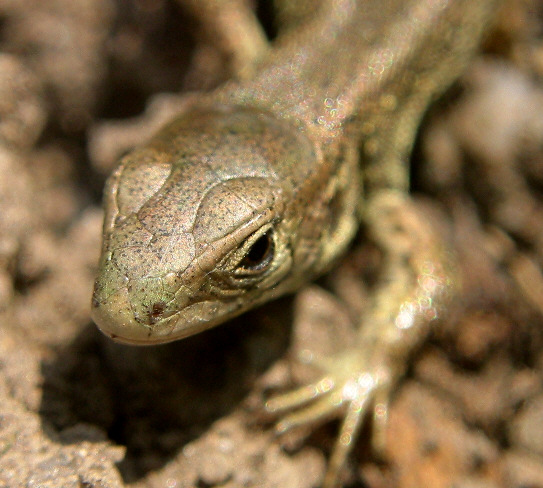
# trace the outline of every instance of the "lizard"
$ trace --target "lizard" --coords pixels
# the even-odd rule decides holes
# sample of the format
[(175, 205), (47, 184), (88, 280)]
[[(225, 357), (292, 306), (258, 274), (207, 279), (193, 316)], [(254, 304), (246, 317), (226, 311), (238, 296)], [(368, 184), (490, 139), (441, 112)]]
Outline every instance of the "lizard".
[(367, 412), (373, 415), (375, 449), (382, 450), (390, 396), (405, 371), (408, 355), (422, 342), (454, 293), (456, 280), (445, 245), (409, 195), (409, 158), (418, 125), (430, 102), (443, 92), (461, 73), (498, 8), (501, 0), (324, 0), (311, 10), (311, 15), (280, 35), (250, 78), (231, 81), (199, 98), (143, 145), (124, 156), (105, 184), (103, 244), (91, 307), (91, 316), (101, 331), (118, 342), (137, 345), (158, 344), (181, 339), (214, 326), (263, 303), (292, 292), (327, 271), (347, 249), (361, 223), (383, 251), (381, 278), (360, 321), (356, 343), (333, 357), (316, 360), (324, 375), (312, 384), (269, 399), (266, 409), (284, 416), (277, 425), (278, 432), (341, 412), (344, 418), (322, 487), (337, 487), (342, 469)]

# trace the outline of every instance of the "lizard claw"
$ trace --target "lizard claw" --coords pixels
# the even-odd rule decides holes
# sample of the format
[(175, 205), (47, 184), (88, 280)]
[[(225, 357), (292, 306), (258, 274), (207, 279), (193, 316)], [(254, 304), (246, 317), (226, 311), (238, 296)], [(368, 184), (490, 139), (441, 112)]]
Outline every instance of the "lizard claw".
[(383, 453), (385, 445), (385, 429), (388, 416), (389, 395), (397, 377), (381, 358), (376, 360), (375, 356), (369, 358), (357, 351), (348, 351), (335, 357), (320, 361), (320, 366), (324, 366), (328, 373), (318, 381), (289, 392), (275, 396), (268, 400), (265, 405), (266, 410), (275, 415), (285, 415), (276, 425), (276, 432), (282, 433), (299, 426), (310, 424), (338, 415), (343, 415), (343, 421), (332, 454), (322, 488), (332, 488), (336, 486), (343, 466), (355, 442), (364, 418), (372, 410), (374, 422), (372, 444), (379, 454)]

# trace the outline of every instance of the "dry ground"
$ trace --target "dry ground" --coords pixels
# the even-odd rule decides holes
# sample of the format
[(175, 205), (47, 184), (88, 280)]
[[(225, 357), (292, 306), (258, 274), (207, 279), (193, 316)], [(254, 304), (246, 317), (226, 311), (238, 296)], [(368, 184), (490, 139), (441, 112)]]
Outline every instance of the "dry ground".
[[(361, 278), (378, 268), (378, 255), (370, 243), (360, 243), (323, 283), (338, 299), (314, 285), (291, 297), (202, 335), (163, 347), (138, 349), (115, 345), (100, 335), (89, 319), (90, 298), (100, 243), (102, 185), (118, 154), (152, 132), (157, 113), (174, 112), (183, 106), (183, 98), (158, 94), (211, 88), (229, 76), (231, 61), (201, 33), (190, 15), (170, 0), (0, 0), (0, 487), (170, 487), (272, 487), (309, 488), (318, 485), (338, 425), (334, 422), (278, 440), (259, 409), (264, 396), (291, 383), (292, 350), (349, 340), (351, 319), (368, 291)], [(413, 189), (455, 250), (463, 283), (461, 296), (430, 339), (413, 358), (407, 377), (395, 394), (389, 426), (388, 460), (376, 461), (369, 448), (369, 426), (358, 442), (346, 476), (349, 487), (520, 488), (543, 487), (543, 40), (543, 2), (536, 0), (512, 0), (480, 55), (463, 78), (427, 116), (413, 159)]]

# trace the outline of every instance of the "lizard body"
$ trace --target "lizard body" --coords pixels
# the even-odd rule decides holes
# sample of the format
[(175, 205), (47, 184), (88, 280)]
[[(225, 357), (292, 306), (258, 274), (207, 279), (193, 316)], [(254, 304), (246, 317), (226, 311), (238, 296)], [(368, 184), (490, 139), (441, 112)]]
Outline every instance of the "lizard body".
[(362, 220), (386, 254), (382, 282), (368, 311), (361, 319), (359, 339), (351, 350), (322, 362), (327, 375), (319, 382), (268, 402), (268, 409), (279, 412), (306, 405), (302, 411), (288, 415), (278, 428), (283, 429), (327, 415), (340, 407), (347, 413), (324, 486), (332, 487), (359, 428), (363, 412), (373, 407), (377, 423), (385, 423), (387, 396), (403, 372), (406, 355), (422, 339), (452, 287), (440, 242), (409, 200), (407, 162), (418, 123), (431, 99), (443, 91), (459, 74), (477, 45), (500, 0), (396, 0), (378, 1), (322, 1), (308, 19), (281, 35), (251, 80), (233, 81), (203, 97), (144, 145), (124, 157), (108, 181), (105, 192), (104, 244), (93, 297), (92, 316), (102, 331), (116, 340), (134, 344), (155, 344), (180, 339), (220, 323), (248, 309), (296, 289), (325, 271), (348, 246)]

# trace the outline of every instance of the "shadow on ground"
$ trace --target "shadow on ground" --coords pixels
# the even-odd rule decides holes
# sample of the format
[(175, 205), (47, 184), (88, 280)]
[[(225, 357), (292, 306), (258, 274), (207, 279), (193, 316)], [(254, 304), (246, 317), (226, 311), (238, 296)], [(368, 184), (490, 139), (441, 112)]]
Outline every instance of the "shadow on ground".
[(40, 413), (46, 432), (51, 425), (57, 432), (81, 423), (91, 424), (106, 431), (110, 440), (119, 445), (126, 446), (126, 455), (119, 468), (125, 482), (134, 482), (167, 463), (189, 442), (206, 430), (209, 425), (238, 406), (258, 377), (279, 357), (284, 354), (289, 341), (292, 310), (292, 300), (287, 298), (244, 316), (230, 323), (184, 340), (161, 346), (139, 348), (116, 344), (100, 334), (92, 324), (67, 347), (59, 350), (55, 358), (42, 366), (45, 378)]

